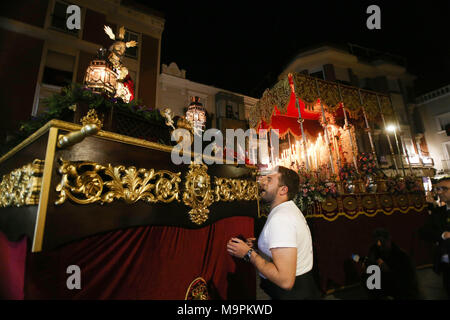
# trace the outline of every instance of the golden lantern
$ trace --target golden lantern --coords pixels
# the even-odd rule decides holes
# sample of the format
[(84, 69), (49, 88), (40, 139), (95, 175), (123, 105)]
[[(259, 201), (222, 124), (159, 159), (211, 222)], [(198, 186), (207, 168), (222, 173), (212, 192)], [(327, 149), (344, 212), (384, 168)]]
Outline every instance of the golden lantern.
[(115, 95), (117, 83), (118, 75), (114, 70), (112, 64), (105, 58), (106, 54), (106, 49), (100, 49), (98, 53), (97, 58), (91, 61), (89, 66), (86, 71), (84, 82), (85, 86), (95, 92), (101, 93), (105, 93), (112, 98)]
[(205, 125), (206, 121), (206, 112), (202, 105), (199, 101), (199, 97), (191, 97), (191, 102), (186, 113), (186, 120), (190, 122), (194, 129), (195, 130), (202, 130)]

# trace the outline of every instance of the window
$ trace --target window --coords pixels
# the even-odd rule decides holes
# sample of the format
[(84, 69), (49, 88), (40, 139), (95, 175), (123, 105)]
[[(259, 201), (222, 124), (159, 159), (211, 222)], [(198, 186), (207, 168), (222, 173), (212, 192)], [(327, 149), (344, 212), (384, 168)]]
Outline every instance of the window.
[(310, 76), (315, 77), (320, 79), (324, 79), (324, 76), (323, 71), (316, 71), (318, 72), (311, 73)]
[(139, 41), (139, 34), (130, 30), (126, 29), (124, 40), (126, 42), (130, 41), (134, 41), (138, 42), (138, 45), (134, 47), (127, 48), (125, 52), (125, 56), (130, 58), (137, 59), (138, 57), (138, 49), (140, 44)]
[(442, 131), (446, 130), (446, 127), (449, 123), (450, 125), (450, 112), (448, 113), (447, 113), (436, 116), (437, 125), (438, 131)]
[(43, 76), (42, 83), (56, 86), (63, 87), (68, 85), (72, 82), (74, 65), (76, 57), (49, 50), (47, 53)]
[(70, 30), (68, 29), (66, 24), (68, 16), (70, 16), (66, 13), (67, 9), (67, 7), (71, 4), (64, 2), (57, 0), (59, 1), (55, 1), (55, 5), (51, 16), (51, 27), (56, 30), (61, 31), (74, 36), (78, 36), (78, 31), (80, 31), (76, 29)]
[(226, 105), (226, 118), (233, 119), (234, 119), (233, 107), (230, 105)]

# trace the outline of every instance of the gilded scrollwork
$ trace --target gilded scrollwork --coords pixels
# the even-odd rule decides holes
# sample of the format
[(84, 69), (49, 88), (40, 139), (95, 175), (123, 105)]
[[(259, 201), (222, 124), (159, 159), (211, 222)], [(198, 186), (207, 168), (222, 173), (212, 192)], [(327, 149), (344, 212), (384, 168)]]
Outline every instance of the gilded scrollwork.
[(242, 200), (246, 201), (257, 200), (258, 194), (258, 187), (256, 181), (245, 180), (241, 179), (235, 179), (223, 178), (215, 177), (215, 201), (229, 201)]
[(183, 194), (183, 200), (184, 204), (192, 208), (189, 212), (190, 218), (193, 223), (200, 225), (208, 219), (209, 210), (208, 208), (214, 201), (214, 194), (211, 188), (210, 176), (207, 173), (207, 167), (204, 163), (200, 164), (191, 163), (186, 176), (185, 186), (185, 190)]
[(94, 162), (85, 161), (73, 162), (60, 159), (59, 173), (63, 176), (56, 188), (58, 195), (55, 205), (61, 205), (68, 199), (78, 204), (109, 203), (118, 200), (122, 200), (128, 204), (132, 204), (140, 200), (149, 203), (169, 203), (173, 201), (181, 201), (190, 208), (189, 215), (192, 222), (199, 225), (208, 220), (209, 206), (216, 201), (247, 201), (256, 200), (258, 196), (258, 189), (256, 181), (241, 179), (215, 178), (215, 190), (212, 186), (210, 177), (207, 173), (207, 166), (203, 164), (191, 164), (185, 178), (183, 194), (180, 192), (181, 172), (175, 173), (166, 170), (138, 169), (134, 166), (126, 167), (122, 165), (116, 166), (109, 164), (105, 166)]
[(27, 205), (37, 205), (39, 202), (39, 198), (41, 186), (44, 163), (44, 160), (35, 159), (33, 162), (22, 167), (14, 170), (8, 174), (3, 175), (0, 185), (0, 207), (5, 207), (14, 206), (19, 207)]
[(59, 197), (55, 204), (59, 205), (65, 202), (67, 198), (79, 204), (106, 203), (110, 203), (115, 200), (122, 200), (129, 204), (134, 203), (140, 200), (150, 203), (162, 202), (167, 203), (177, 200), (179, 201), (179, 182), (181, 182), (180, 173), (175, 173), (165, 170), (156, 171), (153, 169), (137, 169), (133, 166), (127, 168), (121, 165), (114, 167), (110, 164), (106, 166), (101, 165), (94, 162), (71, 162), (60, 159), (61, 164), (58, 171), (62, 174), (61, 182), (57, 185), (56, 189), (59, 193)]

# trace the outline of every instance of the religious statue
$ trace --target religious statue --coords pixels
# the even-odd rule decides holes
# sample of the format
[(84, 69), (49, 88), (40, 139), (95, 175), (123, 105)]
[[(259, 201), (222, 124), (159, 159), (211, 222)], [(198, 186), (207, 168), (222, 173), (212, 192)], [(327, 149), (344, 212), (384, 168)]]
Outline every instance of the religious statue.
[(109, 47), (110, 54), (108, 58), (114, 67), (119, 70), (122, 66), (122, 58), (125, 53), (126, 48), (133, 47), (137, 45), (137, 41), (132, 41), (124, 42), (125, 30), (124, 26), (120, 27), (117, 37), (109, 26), (104, 26), (104, 31), (110, 38), (111, 39), (116, 41)]
[(126, 48), (133, 47), (137, 45), (137, 41), (130, 41), (124, 42), (125, 30), (124, 26), (120, 27), (117, 37), (109, 26), (104, 26), (104, 31), (111, 39), (116, 41), (109, 47), (109, 53), (108, 60), (112, 65), (118, 74), (115, 97), (121, 98), (123, 100), (128, 103), (129, 101), (133, 100), (134, 96), (134, 84), (131, 78), (128, 73), (128, 69), (123, 65), (122, 60), (125, 53)]

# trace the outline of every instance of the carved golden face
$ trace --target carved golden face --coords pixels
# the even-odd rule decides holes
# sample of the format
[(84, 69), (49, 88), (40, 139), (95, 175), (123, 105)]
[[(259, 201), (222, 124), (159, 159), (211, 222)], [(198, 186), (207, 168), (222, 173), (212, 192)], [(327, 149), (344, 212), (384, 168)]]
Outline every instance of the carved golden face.
[(206, 193), (208, 189), (207, 180), (206, 182), (206, 177), (199, 175), (200, 176), (196, 176), (194, 180), (194, 193), (196, 197), (203, 197)]
[(112, 46), (111, 52), (112, 51), (118, 55), (121, 56), (123, 56), (125, 52), (126, 48), (126, 47), (125, 43), (121, 41), (116, 41)]

